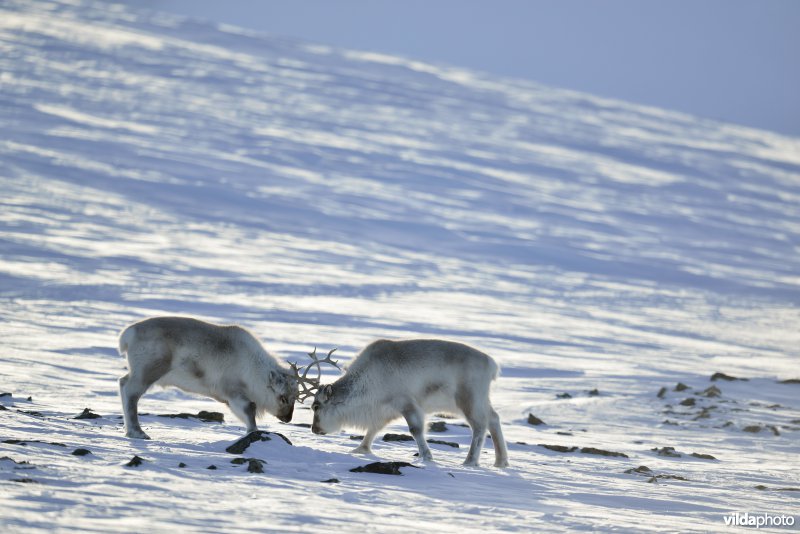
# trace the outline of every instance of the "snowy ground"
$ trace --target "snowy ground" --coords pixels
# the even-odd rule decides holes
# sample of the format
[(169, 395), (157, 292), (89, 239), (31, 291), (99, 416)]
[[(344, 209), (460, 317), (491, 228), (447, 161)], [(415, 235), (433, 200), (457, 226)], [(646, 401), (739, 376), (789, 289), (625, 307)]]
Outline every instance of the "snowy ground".
[[(0, 391), (0, 463), (0, 522), (7, 531), (98, 531), (405, 531), (722, 530), (731, 512), (800, 514), (800, 384), (778, 382), (800, 377), (800, 140), (684, 115), (400, 58), (333, 49), (100, 3), (11, 0), (0, 5)], [(344, 363), (375, 337), (443, 336), (472, 344), (491, 354), (504, 368), (493, 394), (510, 447), (511, 469), (494, 469), (490, 442), (481, 468), (464, 468), (469, 430), (448, 420), (447, 432), (428, 435), (460, 446), (433, 445), (436, 464), (403, 469), (403, 477), (349, 471), (374, 460), (413, 461), (413, 443), (377, 441), (373, 459), (351, 455), (351, 434), (319, 437), (304, 427), (265, 419), (261, 426), (288, 437), (252, 445), (243, 456), (265, 460), (264, 474), (250, 473), (224, 449), (243, 435), (243, 426), (220, 404), (172, 390), (153, 391), (142, 400), (143, 424), (153, 441), (130, 441), (122, 435), (116, 379), (126, 371), (116, 351), (116, 332), (133, 320), (156, 314), (179, 314), (247, 326), (283, 361), (301, 361), (312, 347), (336, 348)], [(155, 414), (223, 410), (225, 423), (163, 418)], [(600, 448), (626, 457), (548, 450), (539, 444)], [(717, 371), (749, 381), (709, 381)], [(293, 423), (310, 423), (310, 411), (298, 408)], [(103, 417), (73, 420), (87, 407)], [(136, 454), (145, 460), (138, 468), (124, 466)], [(714, 384), (720, 397), (699, 394)], [(528, 425), (529, 412), (547, 424)], [(671, 446), (681, 457), (656, 454)], [(644, 464), (651, 473), (625, 473)], [(407, 432), (397, 423), (386, 432)]]

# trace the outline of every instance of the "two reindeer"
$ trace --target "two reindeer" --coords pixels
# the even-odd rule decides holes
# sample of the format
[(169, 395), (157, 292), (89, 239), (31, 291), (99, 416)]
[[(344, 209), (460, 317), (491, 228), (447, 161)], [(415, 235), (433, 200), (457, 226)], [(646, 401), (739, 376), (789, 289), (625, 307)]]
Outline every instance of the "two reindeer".
[[(369, 453), (376, 434), (392, 420), (403, 416), (418, 446), (420, 459), (433, 460), (424, 435), (426, 413), (444, 412), (464, 415), (472, 430), (472, 439), (465, 465), (477, 466), (488, 428), (495, 450), (495, 466), (508, 467), (508, 455), (498, 416), (489, 401), (490, 383), (498, 377), (499, 367), (489, 356), (464, 344), (440, 340), (375, 341), (362, 350), (343, 376), (330, 385), (320, 385), (321, 363), (338, 366), (331, 358), (332, 350), (323, 360), (311, 353), (312, 361), (301, 373), (295, 363), (286, 369), (246, 330), (238, 326), (222, 326), (184, 317), (155, 317), (132, 324), (121, 332), (118, 351), (127, 357), (129, 372), (119, 380), (126, 434), (130, 438), (149, 439), (138, 422), (138, 400), (152, 385), (171, 386), (213, 398), (228, 405), (232, 412), (246, 424), (248, 433), (257, 430), (256, 417), (267, 412), (285, 423), (291, 420), (295, 401), (314, 396), (312, 431), (316, 434), (335, 433), (344, 427), (363, 429), (367, 433), (354, 453)], [(313, 379), (306, 376), (314, 365), (320, 373), (320, 377)]]

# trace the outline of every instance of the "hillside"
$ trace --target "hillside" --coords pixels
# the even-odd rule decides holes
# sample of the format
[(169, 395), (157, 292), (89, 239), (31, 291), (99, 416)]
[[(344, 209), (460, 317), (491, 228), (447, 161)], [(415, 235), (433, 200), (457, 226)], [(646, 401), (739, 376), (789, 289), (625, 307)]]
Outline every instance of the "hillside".
[[(12, 0), (0, 4), (0, 394), (0, 443), (0, 522), (10, 531), (227, 531), (264, 530), (411, 531), (720, 530), (731, 512), (799, 514), (800, 384), (779, 382), (800, 378), (800, 139), (415, 60), (326, 47), (101, 2)], [(322, 437), (267, 417), (260, 426), (288, 437), (252, 445), (245, 455), (266, 461), (263, 474), (249, 473), (225, 451), (245, 430), (223, 405), (173, 390), (153, 390), (140, 403), (151, 442), (124, 438), (116, 379), (125, 372), (115, 336), (128, 322), (157, 314), (185, 315), (247, 326), (281, 361), (304, 361), (306, 351), (336, 347), (344, 364), (373, 338), (442, 337), (469, 343), (491, 354), (504, 369), (492, 392), (510, 448), (510, 469), (492, 469), (490, 442), (481, 468), (462, 467), (470, 436), (457, 420), (429, 436), (461, 446), (432, 445), (437, 463), (403, 470), (403, 476), (352, 473), (349, 469), (376, 460), (414, 461), (412, 443), (376, 441), (374, 459), (351, 455), (350, 433)], [(224, 412), (223, 424), (156, 416), (201, 410)], [(310, 423), (310, 411), (299, 406), (293, 423)], [(622, 453), (628, 458), (580, 452), (584, 447)], [(100, 419), (72, 419), (88, 406)], [(746, 380), (708, 380), (716, 371)], [(140, 467), (124, 466), (135, 454), (146, 460)], [(579, 448), (562, 453), (539, 444)], [(78, 447), (92, 450), (86, 457), (69, 454)], [(547, 424), (528, 425), (529, 412)], [(398, 422), (385, 431), (407, 433)], [(625, 473), (644, 464), (651, 471)]]

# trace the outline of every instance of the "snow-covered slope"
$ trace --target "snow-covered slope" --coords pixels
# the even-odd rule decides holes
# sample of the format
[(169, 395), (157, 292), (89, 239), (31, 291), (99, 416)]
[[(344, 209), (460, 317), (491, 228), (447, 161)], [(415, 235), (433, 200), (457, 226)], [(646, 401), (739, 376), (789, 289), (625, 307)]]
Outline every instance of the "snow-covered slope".
[[(800, 140), (518, 81), (376, 54), (336, 50), (103, 3), (17, 0), (0, 4), (0, 393), (0, 454), (0, 522), (7, 531), (69, 529), (86, 531), (417, 530), (719, 530), (730, 512), (800, 514), (799, 471), (800, 385), (778, 382), (800, 377)], [(264, 420), (261, 424), (288, 437), (252, 445), (244, 456), (265, 459), (264, 474), (249, 473), (224, 449), (243, 434), (243, 426), (220, 404), (172, 390), (150, 392), (142, 401), (143, 424), (153, 441), (130, 441), (122, 435), (116, 379), (126, 371), (116, 351), (116, 334), (126, 323), (153, 314), (180, 314), (247, 326), (281, 359), (301, 362), (311, 347), (336, 348), (345, 363), (376, 337), (440, 336), (470, 343), (493, 355), (504, 369), (493, 394), (510, 446), (511, 469), (463, 468), (469, 430), (448, 421), (447, 432), (429, 436), (462, 446), (433, 445), (436, 464), (403, 469), (403, 477), (349, 471), (374, 459), (414, 461), (412, 444), (376, 442), (376, 459), (350, 455), (350, 435), (315, 437), (307, 428)], [(200, 410), (224, 410), (225, 424), (156, 417)], [(629, 457), (549, 450), (538, 444), (599, 448)], [(749, 381), (708, 381), (718, 370)], [(297, 409), (294, 423), (310, 423), (310, 411)], [(89, 406), (99, 419), (71, 419)], [(717, 398), (698, 394), (713, 384), (722, 392)], [(138, 467), (124, 466), (135, 453), (146, 461)], [(674, 447), (680, 457), (658, 455), (662, 447)], [(92, 450), (86, 457), (69, 454), (78, 447)], [(528, 425), (529, 412), (548, 424)], [(625, 473), (643, 464), (651, 473)]]

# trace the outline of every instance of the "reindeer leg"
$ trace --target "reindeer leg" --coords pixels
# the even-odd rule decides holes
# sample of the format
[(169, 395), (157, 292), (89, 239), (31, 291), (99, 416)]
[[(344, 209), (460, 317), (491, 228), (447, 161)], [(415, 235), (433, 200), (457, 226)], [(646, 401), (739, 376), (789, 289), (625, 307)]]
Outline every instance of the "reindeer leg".
[(466, 459), (463, 465), (470, 466), (478, 466), (481, 452), (485, 442), (486, 432), (486, 424), (475, 421), (469, 421), (473, 434), (469, 451)]
[(466, 419), (472, 430), (472, 438), (470, 448), (466, 459), (463, 465), (470, 466), (478, 466), (482, 449), (485, 442), (488, 419), (488, 405), (478, 400), (469, 392), (465, 391), (456, 395), (457, 404), (464, 414)]
[(151, 439), (141, 428), (138, 418), (138, 403), (142, 395), (155, 383), (171, 370), (172, 354), (168, 352), (158, 353), (139, 352), (135, 357), (129, 352), (127, 357), (129, 366), (129, 373), (119, 379), (120, 392), (123, 409), (123, 415), (126, 431), (126, 436), (130, 438)]
[(490, 408), (489, 421), (489, 430), (495, 450), (495, 467), (509, 467), (507, 448), (501, 428), (499, 417), (495, 410)]
[(255, 403), (244, 397), (240, 396), (236, 396), (228, 401), (228, 405), (229, 407), (236, 417), (246, 424), (246, 433), (248, 434), (258, 430), (256, 422), (256, 407)]
[(371, 449), (372, 443), (380, 428), (376, 428), (372, 429), (369, 429), (359, 445), (350, 452), (358, 454), (371, 454)]
[(127, 437), (139, 439), (151, 439), (141, 428), (138, 418), (138, 401), (148, 388), (149, 384), (145, 385), (138, 377), (132, 377), (130, 372), (119, 379), (119, 384), (120, 394), (123, 410), (123, 417)]
[(402, 413), (409, 427), (410, 432), (414, 438), (418, 446), (420, 459), (424, 461), (433, 461), (432, 454), (425, 440), (424, 429), (424, 412), (418, 407), (414, 405), (409, 405)]

